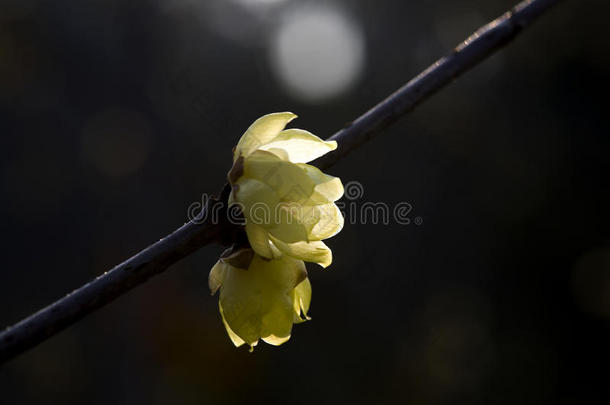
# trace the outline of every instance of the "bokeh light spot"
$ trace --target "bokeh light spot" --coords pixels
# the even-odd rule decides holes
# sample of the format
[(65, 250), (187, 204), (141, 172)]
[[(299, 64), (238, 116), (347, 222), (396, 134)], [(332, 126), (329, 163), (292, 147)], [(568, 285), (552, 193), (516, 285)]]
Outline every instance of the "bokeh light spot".
[(359, 26), (345, 15), (334, 8), (320, 6), (295, 9), (285, 15), (270, 43), (270, 52), (271, 64), (274, 72), (289, 94), (301, 100), (311, 102), (329, 99), (347, 91), (355, 82), (363, 70), (365, 55), (364, 36)]

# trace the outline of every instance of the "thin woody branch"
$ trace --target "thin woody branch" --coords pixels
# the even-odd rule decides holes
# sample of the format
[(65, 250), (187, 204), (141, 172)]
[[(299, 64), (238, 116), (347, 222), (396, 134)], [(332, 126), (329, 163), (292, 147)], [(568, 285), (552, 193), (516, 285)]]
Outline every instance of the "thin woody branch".
[(311, 164), (324, 169), (330, 166), (357, 147), (374, 137), (436, 92), (510, 42), (525, 28), (546, 11), (562, 0), (528, 0), (520, 3), (496, 19), (482, 27), (457, 46), (450, 54), (438, 60), (387, 98), (328, 139), (336, 140), (339, 146), (336, 150), (321, 157)]
[[(170, 266), (200, 248), (211, 243), (229, 244), (235, 236), (236, 227), (227, 221), (213, 222), (208, 214), (203, 221), (194, 220), (187, 223), (166, 237), (151, 245), (134, 256), (71, 293), (0, 333), (0, 362), (4, 362), (33, 347), (155, 275), (164, 271)], [(457, 77), (514, 39), (521, 31), (560, 0), (527, 0), (517, 5), (510, 11), (480, 29), (464, 41), (449, 55), (439, 60), (380, 103), (329, 138), (338, 141), (339, 148), (312, 163), (322, 168), (327, 168), (379, 133)], [(204, 214), (213, 208), (225, 209), (229, 186), (225, 186), (219, 198), (210, 200), (202, 212)], [(218, 218), (227, 218), (221, 214)]]

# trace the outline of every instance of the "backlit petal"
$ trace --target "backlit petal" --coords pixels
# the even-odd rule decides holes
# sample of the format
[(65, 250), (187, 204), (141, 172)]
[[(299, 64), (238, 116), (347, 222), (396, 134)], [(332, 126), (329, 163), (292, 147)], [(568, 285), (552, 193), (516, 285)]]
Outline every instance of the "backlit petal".
[(329, 202), (333, 202), (339, 199), (343, 196), (344, 190), (341, 180), (337, 177), (331, 176), (324, 173), (316, 167), (306, 164), (299, 164), (298, 166), (304, 170), (304, 171), (310, 178), (314, 184), (314, 192), (310, 198), (314, 203), (319, 204)]
[(293, 212), (301, 209), (300, 205), (291, 206), (287, 206), (280, 204), (274, 214), (274, 220), (275, 226), (268, 229), (269, 234), (287, 243), (292, 243), (300, 241), (308, 241), (308, 231), (306, 227)]
[(241, 155), (246, 157), (255, 150), (273, 139), (284, 129), (286, 125), (297, 116), (290, 112), (281, 112), (279, 113), (273, 113), (265, 115), (257, 119), (246, 131), (242, 136), (237, 145), (234, 154), (234, 161)]
[(308, 239), (308, 232), (304, 225), (292, 213), (292, 209), (299, 209), (300, 205), (286, 205), (280, 204), (275, 192), (266, 184), (256, 179), (243, 176), (237, 183), (238, 188), (234, 195), (238, 202), (242, 204), (243, 213), (249, 226), (246, 230), (255, 250), (259, 251), (262, 256), (269, 258), (271, 253), (264, 246), (259, 230), (251, 226), (256, 225), (279, 238), (289, 243)]
[(305, 163), (313, 160), (337, 148), (337, 141), (324, 141), (308, 131), (300, 129), (289, 129), (280, 132), (275, 138), (265, 145), (261, 146), (261, 150), (269, 150), (275, 154), (274, 150), (279, 150), (284, 152), (279, 157), (287, 156), (288, 160), (293, 163)]
[(256, 179), (246, 177), (242, 177), (236, 184), (237, 189), (233, 191), (233, 200), (240, 204), (247, 223), (259, 225), (266, 229), (275, 226), (274, 217), (274, 213), (279, 202), (279, 200), (273, 189), (263, 182)]
[[(231, 329), (226, 320), (224, 314), (221, 301), (219, 301), (219, 309), (221, 316), (223, 324), (224, 325), (228, 335), (235, 346), (238, 347), (244, 344), (245, 342)], [(257, 344), (255, 343), (254, 342), (253, 346)]]
[(259, 255), (268, 259), (279, 257), (274, 252), (269, 242), (269, 236), (267, 231), (261, 226), (247, 222), (245, 228), (249, 243), (253, 250)]
[(307, 314), (309, 309), (311, 298), (312, 291), (310, 282), (308, 278), (300, 283), (292, 292), (294, 315), (294, 323), (300, 323), (311, 319)]
[(273, 189), (280, 200), (285, 201), (297, 202), (303, 204), (307, 202), (314, 191), (316, 185), (309, 175), (298, 165), (292, 163), (281, 159), (275, 155), (267, 151), (258, 150), (251, 155), (244, 163), (244, 177), (256, 179), (266, 184)]
[(224, 280), (224, 279), (228, 266), (229, 265), (219, 260), (213, 267), (209, 273), (208, 282), (209, 288), (212, 295), (214, 295), (221, 286)]
[(320, 264), (323, 268), (329, 266), (332, 262), (332, 251), (321, 241), (314, 241), (308, 242), (302, 241), (294, 243), (286, 243), (270, 235), (271, 240), (276, 247), (284, 254), (301, 260)]
[(314, 225), (309, 228), (308, 239), (313, 241), (326, 239), (335, 235), (341, 231), (344, 225), (344, 218), (340, 210), (336, 204), (332, 203), (313, 207), (311, 215), (313, 219), (315, 219)]
[(300, 282), (306, 278), (306, 271), (302, 261), (283, 256), (280, 260), (267, 260), (255, 255), (247, 271), (230, 267), (226, 273), (221, 290), (220, 299), (223, 316), (230, 338), (237, 344), (230, 332), (252, 347), (262, 338), (272, 344), (279, 344), (289, 339), (293, 321), (293, 299), (291, 292)]

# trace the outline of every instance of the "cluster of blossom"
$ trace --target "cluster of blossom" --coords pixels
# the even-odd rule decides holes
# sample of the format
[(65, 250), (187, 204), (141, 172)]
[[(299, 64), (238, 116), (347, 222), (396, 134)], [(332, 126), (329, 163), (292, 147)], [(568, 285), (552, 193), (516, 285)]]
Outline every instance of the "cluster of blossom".
[[(282, 344), (290, 338), (292, 325), (309, 319), (307, 315), (311, 298), (311, 287), (304, 262), (314, 262), (326, 268), (332, 261), (332, 252), (323, 241), (342, 230), (344, 219), (335, 202), (342, 197), (344, 190), (339, 178), (327, 175), (315, 167), (307, 163), (337, 148), (336, 141), (324, 141), (306, 130), (283, 128), (297, 116), (289, 112), (267, 114), (254, 122), (240, 139), (234, 151), (233, 165), (227, 176), (232, 188), (228, 203), (238, 204), (244, 216), (248, 245), (234, 246), (226, 251), (212, 269), (209, 276), (209, 284), (212, 294), (220, 290), (219, 308), (227, 333), (236, 347), (247, 343), (251, 349), (261, 340), (273, 345)], [(261, 204), (279, 214), (265, 221), (257, 219), (255, 207)]]

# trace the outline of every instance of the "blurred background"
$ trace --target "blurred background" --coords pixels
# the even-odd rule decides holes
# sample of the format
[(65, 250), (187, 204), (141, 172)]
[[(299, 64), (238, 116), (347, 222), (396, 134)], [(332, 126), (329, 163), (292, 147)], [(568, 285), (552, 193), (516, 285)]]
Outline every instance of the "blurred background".
[[(294, 326), (292, 339), (278, 349), (261, 343), (252, 354), (231, 345), (207, 286), (207, 274), (223, 248), (211, 245), (53, 338), (0, 368), (0, 396), (5, 404), (94, 404), (383, 403), (434, 404), (457, 403), (609, 403), (607, 344), (610, 340), (610, 170), (607, 104), (610, 69), (607, 1), (572, 0), (558, 6), (509, 46), (441, 92), (384, 133), (331, 168), (329, 173), (363, 184), (363, 195), (356, 202), (410, 203), (421, 224), (350, 224), (329, 242), (336, 259), (329, 270), (308, 267), (313, 286), (312, 321)], [(510, 0), (382, 0), (378, 1), (204, 0), (69, 1), (4, 0), (0, 1), (0, 201), (3, 264), (0, 269), (0, 329), (14, 323), (114, 266), (187, 221), (187, 206), (222, 187), (234, 144), (252, 121), (265, 113), (290, 110), (301, 117), (293, 124), (327, 138), (451, 49), (471, 32), (514, 5)]]

